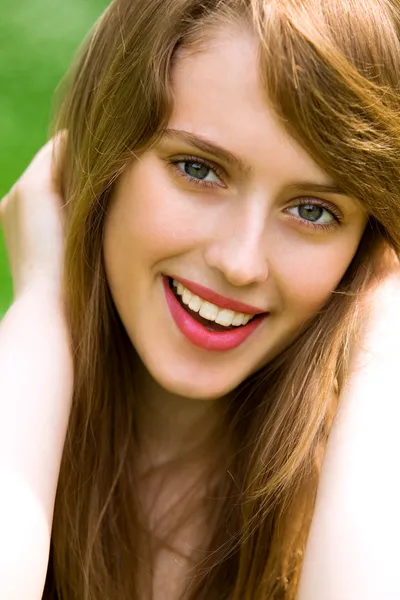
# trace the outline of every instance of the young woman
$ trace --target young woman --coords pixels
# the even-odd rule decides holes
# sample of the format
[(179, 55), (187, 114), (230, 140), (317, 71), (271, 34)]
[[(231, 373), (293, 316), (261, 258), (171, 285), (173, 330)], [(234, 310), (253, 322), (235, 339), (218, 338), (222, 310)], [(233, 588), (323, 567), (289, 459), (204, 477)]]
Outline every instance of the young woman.
[[(399, 414), (393, 389), (399, 356), (398, 255), (400, 248), (400, 8), (397, 0), (114, 0), (97, 24), (72, 71), (55, 126), (56, 142), (47, 144), (2, 204), (1, 212), (14, 282), (15, 301), (2, 323), (0, 334), (0, 387), (2, 422), (7, 423), (1, 443), (6, 494), (2, 501), (2, 597), (38, 600), (42, 596), (49, 600), (270, 600), (355, 600), (400, 598), (394, 579), (399, 532), (396, 433)], [(49, 167), (54, 149), (55, 169)]]

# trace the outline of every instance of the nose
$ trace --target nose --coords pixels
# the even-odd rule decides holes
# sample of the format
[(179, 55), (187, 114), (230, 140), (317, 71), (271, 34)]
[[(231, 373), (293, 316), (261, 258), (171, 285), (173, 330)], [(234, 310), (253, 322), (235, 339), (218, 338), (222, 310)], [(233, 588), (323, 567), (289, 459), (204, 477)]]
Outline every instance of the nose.
[(213, 236), (205, 251), (205, 261), (212, 268), (219, 270), (232, 285), (239, 286), (244, 286), (256, 283), (262, 283), (266, 281), (269, 275), (266, 244), (266, 229), (267, 217), (265, 213), (265, 206), (256, 200), (245, 203), (239, 208), (233, 207), (221, 222), (217, 223), (213, 231)]

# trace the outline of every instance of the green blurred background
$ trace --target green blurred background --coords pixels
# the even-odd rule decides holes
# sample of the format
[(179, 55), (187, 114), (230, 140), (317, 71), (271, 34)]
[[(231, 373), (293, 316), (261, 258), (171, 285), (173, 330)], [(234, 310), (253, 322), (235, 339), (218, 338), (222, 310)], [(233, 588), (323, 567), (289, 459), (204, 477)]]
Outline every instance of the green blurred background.
[[(48, 128), (54, 91), (68, 67), (78, 46), (103, 10), (109, 5), (109, 0), (0, 0), (0, 199), (4, 196), (28, 165), (36, 152), (47, 140)], [(12, 286), (2, 234), (0, 233), (0, 320), (12, 300)]]

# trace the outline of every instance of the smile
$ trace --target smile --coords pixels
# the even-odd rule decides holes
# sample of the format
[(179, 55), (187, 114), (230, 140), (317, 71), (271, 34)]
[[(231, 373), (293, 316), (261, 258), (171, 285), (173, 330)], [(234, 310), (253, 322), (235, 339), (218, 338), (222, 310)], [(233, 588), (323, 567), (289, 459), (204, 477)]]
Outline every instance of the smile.
[(252, 319), (254, 315), (250, 315), (224, 308), (218, 306), (193, 293), (180, 282), (175, 279), (172, 280), (173, 290), (178, 298), (190, 313), (198, 315), (198, 320), (207, 326), (207, 320), (209, 325), (217, 324), (222, 326), (221, 331), (233, 326), (233, 327), (245, 325)]
[[(240, 345), (258, 328), (268, 315), (268, 313), (254, 315), (236, 312), (213, 304), (188, 290), (182, 283), (170, 277), (164, 276), (162, 277), (165, 296), (170, 313), (180, 332), (193, 344), (204, 349), (216, 351), (225, 351), (235, 348)], [(248, 307), (237, 303), (241, 307)]]

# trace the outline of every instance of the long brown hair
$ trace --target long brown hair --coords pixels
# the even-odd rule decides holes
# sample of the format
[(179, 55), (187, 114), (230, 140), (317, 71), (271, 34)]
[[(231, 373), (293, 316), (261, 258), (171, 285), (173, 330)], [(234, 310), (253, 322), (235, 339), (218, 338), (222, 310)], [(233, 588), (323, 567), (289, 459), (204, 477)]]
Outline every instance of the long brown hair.
[(360, 295), (370, 284), (376, 260), (385, 245), (400, 253), (400, 119), (399, 108), (400, 62), (400, 18), (398, 0), (123, 0), (114, 0), (89, 35), (66, 81), (54, 131), (68, 129), (64, 167), (64, 192), (68, 210), (65, 276), (65, 299), (74, 348), (75, 378), (73, 405), (59, 480), (53, 525), (51, 554), (45, 596), (62, 600), (140, 600), (148, 595), (139, 584), (139, 572), (144, 563), (143, 528), (136, 498), (138, 479), (135, 457), (137, 453), (135, 367), (135, 352), (113, 304), (105, 275), (102, 252), (104, 218), (114, 184), (132, 158), (153, 144), (167, 124), (172, 105), (170, 76), (172, 63), (179, 47), (205, 45), (214, 27), (230, 20), (251, 28), (260, 40), (260, 73), (268, 99), (287, 130), (346, 192), (362, 201), (370, 220), (355, 257), (335, 292), (309, 325), (282, 354), (235, 389), (225, 421), (231, 452), (217, 467), (220, 471), (217, 518), (206, 558), (193, 569), (192, 584), (185, 597), (191, 600), (247, 600), (294, 599), (314, 503), (322, 455), (339, 394), (347, 375), (348, 353), (360, 327)]

